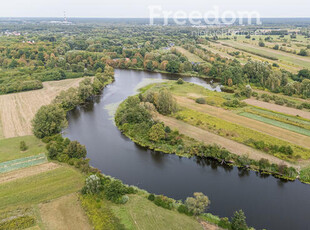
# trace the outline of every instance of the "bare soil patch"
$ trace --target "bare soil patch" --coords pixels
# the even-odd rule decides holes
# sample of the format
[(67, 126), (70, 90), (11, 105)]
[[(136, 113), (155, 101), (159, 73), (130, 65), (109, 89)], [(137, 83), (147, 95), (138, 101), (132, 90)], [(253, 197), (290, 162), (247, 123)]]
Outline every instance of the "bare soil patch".
[(227, 121), (247, 127), (267, 134), (275, 137), (289, 142), (293, 144), (299, 145), (310, 149), (310, 137), (297, 133), (268, 124), (238, 115), (225, 109), (212, 106), (204, 104), (205, 105), (197, 104), (192, 100), (185, 97), (175, 96), (176, 99), (179, 105), (204, 113), (212, 115)]
[(308, 119), (310, 119), (310, 112), (305, 111), (296, 109), (271, 103), (266, 102), (257, 100), (252, 98), (247, 98), (249, 99), (242, 100), (248, 104), (255, 106), (256, 106), (274, 111), (291, 115), (295, 116), (299, 115), (298, 116)]
[(53, 99), (63, 90), (67, 90), (71, 87), (77, 87), (82, 78), (77, 79), (68, 79), (60, 81), (56, 81), (46, 82), (43, 83), (43, 89), (24, 92), (4, 95), (0, 95), (0, 116), (1, 120), (0, 131), (2, 126), (2, 134), (4, 138), (7, 138), (20, 136), (31, 135), (32, 131), (31, 121), (38, 110), (41, 106), (45, 105), (50, 104)]
[(92, 228), (88, 221), (88, 219), (83, 210), (80, 204), (80, 202), (76, 193), (74, 193), (59, 198), (51, 201), (47, 203), (39, 204), (39, 208), (42, 220), (44, 227), (48, 230), (75, 230), (80, 229), (87, 230), (91, 230)]
[(14, 171), (8, 173), (0, 174), (0, 184), (27, 177), (39, 174), (43, 172), (52, 170), (57, 168), (61, 166), (55, 163), (50, 162), (48, 163), (47, 163), (35, 166)]
[(296, 166), (277, 158), (273, 156), (252, 148), (245, 145), (212, 133), (202, 129), (173, 118), (164, 116), (157, 114), (157, 118), (171, 128), (179, 130), (179, 132), (185, 135), (207, 144), (217, 144), (231, 152), (237, 155), (248, 155), (248, 157), (255, 160), (259, 160), (262, 158), (268, 159), (271, 163), (282, 164), (287, 164), (285, 165), (296, 167)]

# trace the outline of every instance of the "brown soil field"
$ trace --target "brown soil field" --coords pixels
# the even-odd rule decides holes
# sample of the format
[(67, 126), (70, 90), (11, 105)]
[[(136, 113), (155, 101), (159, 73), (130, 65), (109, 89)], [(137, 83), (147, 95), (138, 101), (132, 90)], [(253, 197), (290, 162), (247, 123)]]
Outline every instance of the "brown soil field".
[(193, 138), (206, 144), (216, 144), (220, 146), (237, 155), (248, 155), (248, 157), (255, 160), (259, 160), (262, 158), (268, 159), (270, 162), (278, 164), (287, 164), (285, 165), (296, 167), (296, 166), (282, 160), (278, 158), (260, 151), (247, 146), (229, 139), (225, 138), (202, 129), (191, 125), (184, 122), (171, 117), (162, 116), (158, 114), (156, 118), (165, 123), (165, 124), (173, 129), (177, 129), (181, 133), (189, 137)]
[[(45, 105), (50, 104), (53, 99), (63, 90), (67, 90), (71, 87), (77, 87), (82, 78), (77, 79), (68, 79), (60, 81), (56, 81), (46, 82), (43, 83), (43, 89), (24, 92), (4, 95), (0, 95), (0, 116), (1, 120), (0, 129), (0, 137), (8, 138), (13, 137), (19, 136), (32, 135), (32, 130), (31, 121), (38, 110), (41, 106)], [(1, 128), (2, 130), (2, 136), (1, 133)]]
[(247, 98), (249, 99), (242, 100), (245, 102), (250, 105), (251, 105), (267, 109), (274, 111), (291, 115), (295, 116), (299, 115), (298, 116), (308, 119), (310, 119), (310, 112), (293, 108), (288, 107), (275, 104), (257, 100), (252, 98)]
[(234, 113), (224, 109), (204, 104), (205, 105), (197, 104), (191, 99), (185, 97), (179, 96), (175, 96), (177, 103), (181, 106), (214, 116), (233, 123), (256, 130), (261, 132), (275, 137), (303, 147), (310, 148), (310, 137), (284, 129), (245, 117), (242, 117)]
[(47, 163), (31, 167), (18, 170), (2, 174), (0, 174), (0, 184), (13, 181), (14, 180), (23, 178), (31, 176), (42, 173), (43, 172), (55, 169), (56, 168), (61, 167), (58, 164), (50, 162), (51, 163)]
[(77, 193), (73, 193), (59, 198), (51, 201), (47, 203), (40, 204), (39, 207), (41, 217), (44, 227), (44, 229), (49, 230), (75, 230), (80, 229), (87, 230), (91, 230), (92, 228), (88, 221), (88, 219), (83, 210), (80, 204)]

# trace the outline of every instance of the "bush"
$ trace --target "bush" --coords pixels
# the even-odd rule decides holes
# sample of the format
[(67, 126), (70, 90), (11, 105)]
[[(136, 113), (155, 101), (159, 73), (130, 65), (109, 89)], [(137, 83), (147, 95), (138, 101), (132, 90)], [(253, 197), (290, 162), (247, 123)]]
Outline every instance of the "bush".
[(188, 210), (187, 206), (186, 206), (183, 204), (182, 204), (177, 208), (179, 209), (177, 209), (179, 213), (185, 214), (191, 216), (194, 214)]
[(163, 207), (163, 208), (171, 210), (173, 207), (173, 205), (174, 201), (172, 199), (162, 195), (158, 195), (160, 196), (156, 196), (154, 200), (154, 203), (158, 206)]
[(238, 99), (233, 99), (235, 100), (229, 100), (223, 103), (224, 106), (236, 108), (241, 107), (245, 107), (246, 105), (246, 103), (244, 102), (239, 101)]
[(127, 190), (125, 185), (119, 180), (114, 180), (104, 185), (104, 193), (106, 198), (111, 201), (115, 203), (120, 203), (121, 201), (122, 196), (125, 195)]
[(184, 84), (184, 80), (181, 78), (180, 77), (177, 81), (177, 84)]
[(218, 224), (219, 227), (226, 229), (231, 229), (231, 224), (228, 218), (226, 217), (222, 218), (221, 218)]
[(129, 201), (129, 197), (126, 195), (124, 195), (121, 197), (120, 204), (124, 204), (128, 202)]
[(248, 228), (246, 222), (246, 218), (243, 211), (241, 210), (235, 212), (233, 217), (231, 223), (232, 230), (247, 230)]
[(35, 225), (35, 221), (34, 217), (28, 216), (20, 216), (22, 217), (17, 217), (13, 219), (10, 219), (6, 221), (1, 221), (0, 224), (0, 229), (3, 230), (7, 230), (24, 229), (29, 228)]
[(78, 141), (72, 141), (68, 146), (65, 152), (70, 158), (85, 158), (87, 154), (86, 148), (83, 144), (82, 146)]
[(206, 104), (206, 102), (205, 98), (197, 98), (195, 101), (196, 103), (201, 104)]
[(101, 182), (99, 177), (95, 175), (90, 175), (90, 176), (86, 178), (86, 183), (82, 190), (82, 193), (85, 194), (96, 194), (100, 192), (101, 188)]
[(154, 194), (150, 194), (148, 197), (148, 200), (153, 201), (155, 200), (155, 195)]
[(20, 144), (20, 151), (26, 151), (28, 148), (25, 142), (26, 141), (21, 141)]
[(185, 202), (185, 203), (189, 211), (193, 213), (194, 215), (198, 215), (204, 212), (210, 203), (210, 202), (209, 198), (202, 193), (196, 192), (194, 193), (194, 197), (188, 197)]

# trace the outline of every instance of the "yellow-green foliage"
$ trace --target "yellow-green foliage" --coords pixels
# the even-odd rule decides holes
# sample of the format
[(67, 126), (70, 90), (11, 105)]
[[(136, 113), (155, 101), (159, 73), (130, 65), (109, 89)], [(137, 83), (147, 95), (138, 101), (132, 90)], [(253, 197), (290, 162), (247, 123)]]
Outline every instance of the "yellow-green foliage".
[(310, 183), (310, 167), (308, 167), (303, 169), (302, 169), (300, 173), (300, 180), (303, 182)]
[(1, 183), (0, 190), (0, 209), (3, 209), (7, 207), (12, 206), (35, 204), (56, 198), (70, 193), (75, 192), (81, 189), (84, 183), (84, 177), (81, 173), (74, 169), (69, 167), (61, 167), (56, 169), (38, 174), (39, 175), (30, 176), (25, 178), (2, 184)]
[(125, 229), (123, 225), (120, 223), (119, 219), (115, 217), (110, 207), (111, 204), (108, 201), (97, 198), (97, 200), (95, 196), (91, 195), (81, 195), (80, 198), (82, 206), (86, 212), (86, 213), (88, 217), (91, 221), (92, 225), (95, 230), (118, 230)]
[[(175, 117), (193, 125), (198, 126), (209, 131), (214, 133), (236, 141), (242, 143), (246, 144), (249, 139), (252, 139), (256, 141), (263, 141), (267, 144), (271, 145), (286, 146), (291, 146), (294, 152), (293, 157), (298, 155), (307, 160), (310, 156), (310, 150), (301, 147), (290, 143), (262, 133), (227, 121), (223, 120), (219, 118), (202, 113), (192, 110), (183, 108), (184, 109), (174, 114)], [(276, 156), (285, 160), (288, 157), (286, 155), (277, 153)]]
[(20, 216), (22, 217), (13, 218), (15, 219), (10, 219), (6, 221), (0, 222), (0, 230), (8, 230), (25, 229), (31, 227), (35, 224), (35, 218), (30, 216)]
[(129, 195), (129, 200), (126, 204), (122, 205), (113, 205), (112, 209), (117, 216), (121, 219), (121, 223), (125, 225), (126, 229), (132, 230), (145, 229), (160, 230), (164, 229), (175, 230), (183, 229), (190, 230), (201, 230), (202, 228), (200, 224), (192, 217), (188, 216), (179, 213), (175, 210), (170, 210), (157, 206), (152, 202), (145, 197), (136, 193), (135, 195)]

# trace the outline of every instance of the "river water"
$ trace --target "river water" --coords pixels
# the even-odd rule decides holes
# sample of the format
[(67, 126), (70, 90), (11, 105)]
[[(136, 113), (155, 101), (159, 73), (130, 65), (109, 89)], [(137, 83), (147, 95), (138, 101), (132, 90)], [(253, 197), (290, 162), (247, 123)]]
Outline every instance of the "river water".
[[(235, 167), (223, 166), (211, 160), (191, 159), (150, 151), (135, 144), (118, 130), (113, 121), (113, 113), (119, 102), (134, 94), (137, 88), (153, 81), (158, 81), (164, 79), (175, 79), (179, 77), (156, 73), (128, 70), (115, 70), (115, 82), (105, 88), (102, 94), (84, 106), (76, 109), (68, 114), (69, 125), (64, 134), (72, 140), (77, 140), (86, 146), (91, 165), (99, 169), (105, 174), (115, 177), (130, 185), (135, 185), (152, 193), (163, 194), (176, 199), (184, 199), (196, 192), (202, 192), (210, 198), (211, 204), (208, 211), (222, 217), (230, 217), (235, 210), (242, 209), (246, 214), (248, 224), (258, 229), (301, 230), (310, 229), (310, 185), (303, 184), (298, 181), (292, 182), (286, 182), (275, 178), (271, 176), (263, 177), (256, 172), (240, 170)], [(219, 88), (213, 88), (203, 79), (187, 77), (183, 80), (202, 85), (211, 90), (219, 90)]]

